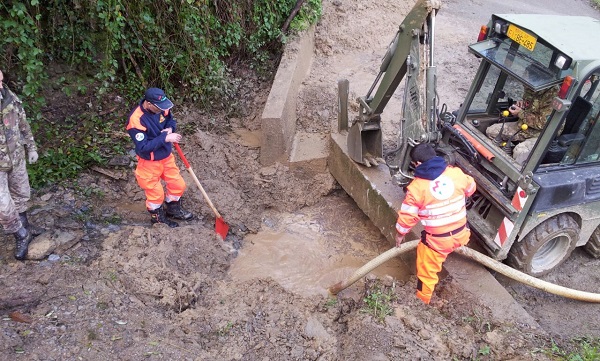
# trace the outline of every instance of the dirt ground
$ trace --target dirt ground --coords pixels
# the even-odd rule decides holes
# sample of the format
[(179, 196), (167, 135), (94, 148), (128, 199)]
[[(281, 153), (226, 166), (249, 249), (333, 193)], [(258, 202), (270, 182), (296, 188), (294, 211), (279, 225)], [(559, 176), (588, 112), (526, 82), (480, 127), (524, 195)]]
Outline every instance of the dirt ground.
[[(183, 204), (198, 216), (175, 230), (162, 225), (150, 227), (143, 196), (133, 177), (133, 165), (84, 174), (72, 187), (56, 187), (34, 194), (30, 220), (48, 230), (31, 245), (34, 250), (51, 243), (52, 254), (37, 254), (39, 260), (16, 262), (12, 255), (14, 244), (8, 236), (0, 246), (0, 314), (0, 358), (32, 360), (295, 360), (548, 360), (551, 344), (577, 336), (600, 336), (598, 306), (562, 299), (503, 280), (511, 292), (542, 326), (531, 329), (494, 319), (489, 309), (466, 296), (452, 277), (445, 277), (436, 290), (437, 306), (425, 306), (414, 296), (416, 280), (413, 274), (400, 279), (374, 276), (359, 282), (335, 298), (323, 292), (297, 292), (284, 282), (296, 270), (322, 260), (291, 263), (288, 259), (310, 251), (307, 234), (321, 235), (327, 240), (318, 253), (333, 259), (346, 254), (364, 258), (383, 252), (389, 245), (329, 174), (308, 175), (293, 171), (283, 164), (260, 167), (260, 116), (269, 91), (270, 83), (248, 71), (244, 74), (240, 92), (241, 116), (228, 119), (231, 130), (198, 132), (186, 136), (182, 146), (200, 181), (231, 228), (225, 242), (214, 234), (215, 219), (188, 173), (183, 173), (189, 187)], [(342, 65), (337, 73), (331, 70), (341, 64), (376, 63), (375, 67), (364, 70), (364, 83), (352, 83), (354, 96), (369, 88), (384, 50), (411, 5), (396, 1), (323, 0), (323, 16), (316, 29), (316, 54), (310, 75), (303, 85), (298, 104), (298, 129), (311, 132), (329, 132), (335, 117), (337, 79), (348, 75)], [(245, 256), (256, 250), (260, 235), (267, 231), (295, 233), (296, 247), (282, 259), (280, 274), (270, 277), (258, 269), (276, 267), (278, 260), (269, 258), (272, 254), (253, 254), (257, 269), (244, 277), (232, 273)], [(598, 291), (598, 261), (578, 252), (562, 269), (547, 276), (547, 280), (589, 291)], [(179, 106), (174, 109), (182, 125), (196, 123), (206, 126), (224, 120), (222, 116), (199, 112), (192, 106)], [(371, 294), (387, 294), (392, 314), (381, 320), (368, 312), (364, 298)], [(460, 62), (444, 51), (439, 66)], [(319, 280), (321, 291), (337, 279)], [(460, 86), (451, 101), (457, 102), (466, 87)], [(386, 133), (390, 143), (394, 135), (392, 120)], [(465, 74), (474, 69), (466, 60)], [(356, 60), (355, 52), (370, 54)]]

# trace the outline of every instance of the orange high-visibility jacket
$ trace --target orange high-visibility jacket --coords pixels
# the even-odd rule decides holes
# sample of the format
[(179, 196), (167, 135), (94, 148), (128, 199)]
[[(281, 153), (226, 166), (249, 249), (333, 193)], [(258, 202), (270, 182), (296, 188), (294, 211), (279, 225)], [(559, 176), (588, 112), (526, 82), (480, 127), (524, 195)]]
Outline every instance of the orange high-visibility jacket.
[(405, 235), (419, 220), (423, 224), (425, 231), (430, 234), (441, 234), (452, 231), (466, 224), (466, 211), (465, 204), (466, 198), (472, 195), (476, 189), (476, 185), (472, 177), (463, 173), (458, 167), (447, 166), (440, 175), (431, 180), (417, 177), (408, 185), (405, 198), (398, 213), (396, 228), (400, 234)]

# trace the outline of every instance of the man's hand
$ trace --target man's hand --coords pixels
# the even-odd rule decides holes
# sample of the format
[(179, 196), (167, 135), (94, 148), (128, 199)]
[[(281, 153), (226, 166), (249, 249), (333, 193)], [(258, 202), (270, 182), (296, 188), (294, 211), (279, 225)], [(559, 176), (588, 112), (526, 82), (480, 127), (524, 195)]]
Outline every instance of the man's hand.
[(38, 158), (38, 153), (35, 151), (28, 151), (28, 160), (29, 164), (33, 164), (33, 163), (37, 162)]
[(168, 128), (166, 128), (161, 131), (162, 132), (167, 132), (167, 134), (171, 134), (172, 132), (172, 128), (170, 127)]
[(396, 241), (396, 247), (400, 247), (404, 239), (404, 235), (399, 234), (401, 233), (396, 233), (395, 239)]
[(520, 106), (516, 105), (512, 105), (509, 109), (509, 113), (510, 111), (511, 115), (516, 116), (522, 111), (522, 108)]
[(170, 133), (166, 136), (165, 141), (167, 142), (178, 143), (181, 141), (182, 137), (180, 134), (176, 133)]

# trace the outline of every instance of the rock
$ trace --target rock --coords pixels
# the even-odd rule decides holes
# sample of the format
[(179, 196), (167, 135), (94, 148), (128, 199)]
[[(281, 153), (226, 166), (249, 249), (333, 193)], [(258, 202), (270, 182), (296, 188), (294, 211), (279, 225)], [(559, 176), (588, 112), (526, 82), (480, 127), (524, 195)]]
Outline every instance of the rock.
[(327, 342), (331, 337), (324, 327), (314, 316), (310, 316), (305, 327), (304, 332), (305, 336), (309, 338), (313, 338), (320, 343)]
[(432, 338), (431, 332), (425, 329), (420, 329), (418, 333), (421, 339), (426, 340), (428, 340)]
[(31, 260), (41, 260), (51, 253), (55, 250), (55, 246), (54, 242), (49, 238), (51, 237), (43, 236), (46, 234), (42, 234), (34, 239), (29, 246), (28, 254), (27, 258)]
[(29, 246), (28, 259), (33, 260), (41, 260), (53, 253), (61, 254), (75, 245), (81, 238), (84, 232), (78, 231), (66, 231), (56, 230), (52, 232), (46, 232), (34, 239)]
[(128, 166), (131, 160), (129, 156), (124, 155), (120, 155), (112, 158), (108, 161), (108, 165), (111, 166)]
[(271, 166), (269, 167), (263, 167), (260, 171), (261, 175), (264, 176), (273, 176), (275, 175), (277, 170), (275, 166)]
[(388, 361), (389, 359), (386, 355), (380, 352), (378, 353), (376, 353), (371, 356), (372, 358), (369, 360), (376, 361)]

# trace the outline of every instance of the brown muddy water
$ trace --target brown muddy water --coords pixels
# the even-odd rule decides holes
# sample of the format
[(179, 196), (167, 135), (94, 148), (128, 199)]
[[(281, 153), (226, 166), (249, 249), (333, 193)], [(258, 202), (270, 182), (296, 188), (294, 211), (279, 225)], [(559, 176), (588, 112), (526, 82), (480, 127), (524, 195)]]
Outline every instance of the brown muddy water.
[[(392, 247), (349, 196), (341, 193), (328, 197), (316, 205), (291, 213), (270, 214), (264, 218), (261, 230), (256, 234), (249, 235), (244, 238), (242, 247), (230, 270), (233, 279), (244, 281), (256, 278), (272, 278), (287, 290), (306, 297), (317, 295), (328, 296), (328, 287), (351, 276), (356, 270), (372, 259)], [(409, 255), (388, 261), (370, 273), (380, 278), (391, 277), (400, 281), (406, 281), (414, 272), (414, 255)]]

